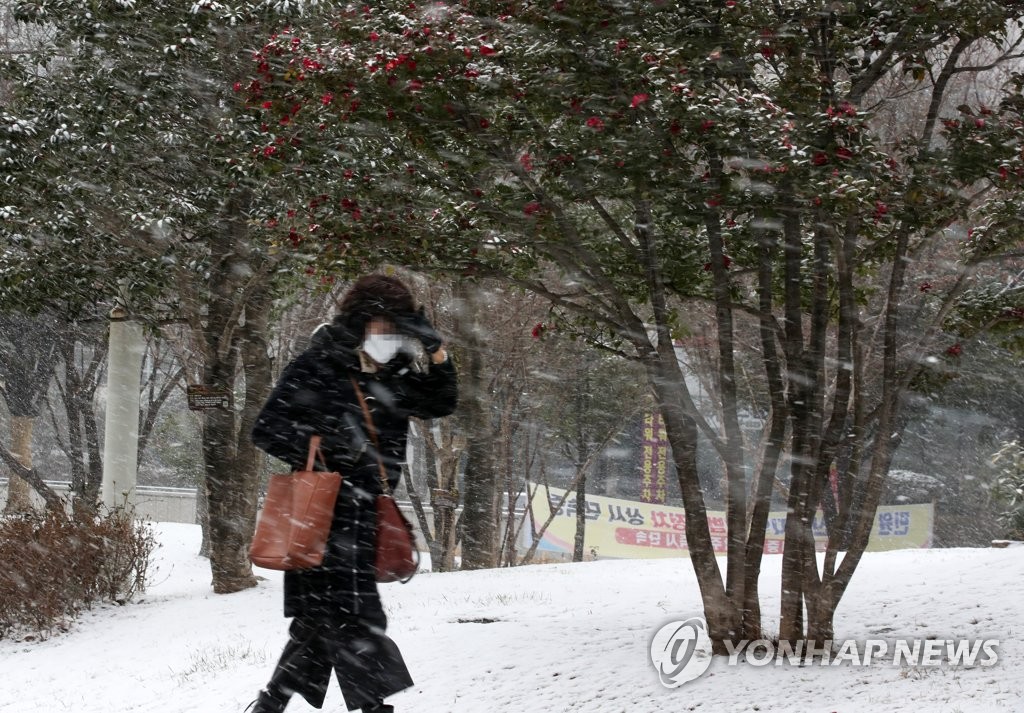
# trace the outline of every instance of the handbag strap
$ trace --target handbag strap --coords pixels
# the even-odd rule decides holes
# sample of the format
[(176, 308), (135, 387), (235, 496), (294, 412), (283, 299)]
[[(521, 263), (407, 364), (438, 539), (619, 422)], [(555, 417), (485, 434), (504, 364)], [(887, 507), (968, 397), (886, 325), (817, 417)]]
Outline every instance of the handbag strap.
[(317, 435), (310, 436), (308, 454), (305, 469), (308, 472), (313, 470), (315, 457), (319, 456), (320, 464), (321, 462), (326, 470), (326, 462), (320, 447), (321, 443), (321, 436)]
[(363, 412), (365, 422), (372, 442), (374, 446), (381, 480), (384, 493), (390, 496), (391, 492), (382, 458), (379, 440), (375, 426), (369, 409), (361, 389), (354, 375), (350, 375), (351, 381)]

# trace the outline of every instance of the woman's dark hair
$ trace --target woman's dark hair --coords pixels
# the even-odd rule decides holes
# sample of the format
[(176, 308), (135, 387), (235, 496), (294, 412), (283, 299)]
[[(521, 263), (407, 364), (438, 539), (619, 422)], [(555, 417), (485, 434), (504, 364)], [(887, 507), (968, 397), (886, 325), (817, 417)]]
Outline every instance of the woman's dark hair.
[(370, 318), (378, 315), (391, 317), (402, 314), (409, 314), (415, 311), (415, 302), (412, 294), (403, 282), (394, 277), (378, 274), (373, 274), (360, 277), (346, 293), (338, 304), (338, 318), (345, 322), (356, 334), (361, 334)]

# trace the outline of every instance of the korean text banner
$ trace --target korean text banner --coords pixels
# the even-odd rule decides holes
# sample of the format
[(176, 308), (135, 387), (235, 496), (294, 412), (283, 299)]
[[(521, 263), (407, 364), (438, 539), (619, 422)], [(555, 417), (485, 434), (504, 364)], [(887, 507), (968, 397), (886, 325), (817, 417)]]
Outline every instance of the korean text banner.
[[(685, 514), (682, 508), (658, 504), (587, 495), (584, 552), (603, 558), (645, 558), (686, 556), (688, 552), (685, 536)], [(879, 506), (868, 546), (869, 551), (930, 547), (932, 539), (933, 504)], [(570, 494), (542, 538), (539, 550), (572, 553), (576, 527), (576, 498)], [(531, 502), (533, 527), (538, 530), (567, 491), (540, 486), (533, 492)], [(764, 553), (782, 553), (786, 511), (771, 512), (766, 527)], [(726, 520), (724, 512), (708, 511), (708, 519), (715, 552), (726, 553)], [(823, 551), (827, 542), (825, 524), (820, 510), (812, 526), (817, 548)], [(529, 539), (530, 523), (524, 529)]]

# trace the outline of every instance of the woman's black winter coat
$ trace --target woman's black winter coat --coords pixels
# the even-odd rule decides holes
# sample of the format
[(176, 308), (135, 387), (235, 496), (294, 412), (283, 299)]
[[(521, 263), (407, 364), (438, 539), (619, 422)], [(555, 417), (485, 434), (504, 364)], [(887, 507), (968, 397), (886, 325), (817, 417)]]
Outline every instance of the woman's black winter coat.
[(286, 367), (255, 423), (252, 436), (255, 445), (297, 470), (304, 468), (310, 435), (321, 435), (326, 470), (341, 472), (342, 480), (324, 562), (317, 568), (285, 572), (285, 617), (306, 616), (336, 620), (351, 617), (385, 628), (387, 622), (380, 604), (373, 569), (376, 520), (375, 499), (382, 490), (376, 456), (350, 376), (355, 376), (373, 416), (391, 489), (397, 486), (405, 457), (409, 417), (427, 419), (451, 415), (457, 403), (457, 377), (450, 359), (418, 372), (409, 356), (401, 354), (375, 373), (363, 372), (357, 348), (362, 336), (352, 333), (340, 318), (316, 331), (309, 347)]

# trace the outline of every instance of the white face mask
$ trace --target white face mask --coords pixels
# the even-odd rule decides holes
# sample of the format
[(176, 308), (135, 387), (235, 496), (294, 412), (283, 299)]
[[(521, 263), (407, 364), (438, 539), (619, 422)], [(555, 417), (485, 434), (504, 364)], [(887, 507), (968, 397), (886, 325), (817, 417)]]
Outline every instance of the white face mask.
[(407, 338), (401, 335), (391, 334), (371, 334), (366, 337), (362, 345), (363, 351), (378, 364), (387, 364), (400, 352), (410, 350)]

